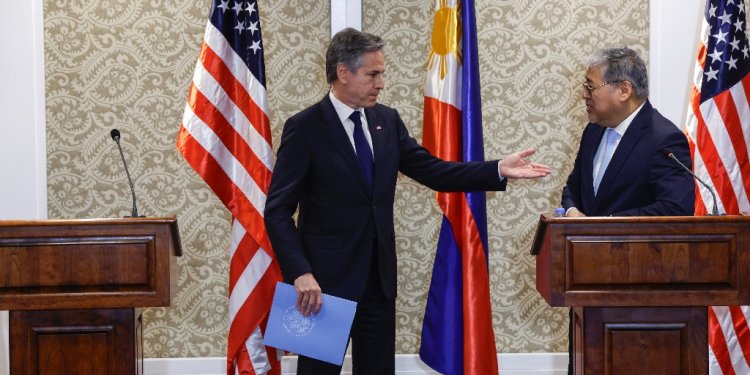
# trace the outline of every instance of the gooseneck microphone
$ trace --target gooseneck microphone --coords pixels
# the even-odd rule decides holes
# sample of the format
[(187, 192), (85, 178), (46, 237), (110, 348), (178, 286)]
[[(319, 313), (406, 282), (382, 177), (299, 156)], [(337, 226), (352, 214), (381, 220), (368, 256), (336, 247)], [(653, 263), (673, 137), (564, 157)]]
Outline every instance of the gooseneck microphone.
[(706, 183), (697, 176), (678, 159), (674, 155), (671, 149), (665, 147), (662, 151), (665, 157), (673, 160), (686, 171), (692, 175), (696, 181), (700, 182), (711, 194), (713, 201), (713, 207), (712, 211), (711, 216), (719, 216), (717, 205), (717, 201), (716, 196), (712, 188)]
[(133, 181), (132, 181), (125, 158), (120, 144), (120, 131), (116, 128), (111, 130), (110, 135), (117, 145), (124, 167), (127, 176), (132, 197), (132, 203), (131, 216), (124, 216), (127, 217), (135, 218), (139, 217), (137, 209), (136, 198)]

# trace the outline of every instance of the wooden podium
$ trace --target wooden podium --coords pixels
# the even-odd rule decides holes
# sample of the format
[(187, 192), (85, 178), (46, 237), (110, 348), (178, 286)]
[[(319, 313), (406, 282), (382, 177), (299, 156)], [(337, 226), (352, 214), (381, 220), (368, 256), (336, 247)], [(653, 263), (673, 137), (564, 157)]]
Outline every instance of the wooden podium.
[(573, 323), (574, 373), (591, 375), (648, 374), (708, 374), (707, 305), (750, 305), (750, 217), (736, 216), (692, 217), (612, 217), (562, 218), (541, 216), (532, 250), (536, 258), (537, 290), (551, 306), (572, 306)]
[(175, 217), (167, 218), (19, 221), (0, 221), (0, 310), (10, 310), (10, 371), (12, 375), (49, 374), (142, 374), (141, 307), (168, 306), (170, 302), (170, 287), (174, 280), (169, 270), (176, 257), (182, 254)]

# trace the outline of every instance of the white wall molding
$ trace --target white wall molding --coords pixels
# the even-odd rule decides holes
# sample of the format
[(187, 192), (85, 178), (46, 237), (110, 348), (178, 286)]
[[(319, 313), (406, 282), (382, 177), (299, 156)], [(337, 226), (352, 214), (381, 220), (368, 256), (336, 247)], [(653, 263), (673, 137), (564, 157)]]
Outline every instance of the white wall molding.
[(330, 21), (331, 27), (331, 35), (347, 27), (351, 27), (358, 30), (362, 30), (362, 0), (331, 0), (331, 17)]
[(649, 77), (650, 99), (655, 108), (663, 115), (683, 130), (685, 120), (691, 80), (696, 59), (701, 15), (705, 5), (705, 0), (651, 0), (649, 4), (650, 9), (649, 64)]
[[(567, 373), (568, 353), (500, 353), (498, 357), (499, 369), (502, 375), (562, 375)], [(182, 358), (148, 359), (144, 360), (144, 375), (224, 375), (226, 371), (226, 359), (222, 357), (208, 357), (206, 358)], [(396, 375), (410, 375), (437, 374), (419, 360), (418, 355), (398, 354), (396, 358)], [(282, 360), (282, 375), (291, 375), (296, 373), (296, 356), (285, 356)], [(347, 355), (342, 374), (351, 374), (351, 358)]]
[(9, 52), (13, 57), (0, 59), (0, 78), (4, 84), (0, 93), (0, 112), (4, 115), (0, 119), (0, 173), (4, 178), (0, 188), (0, 219), (43, 219), (47, 217), (46, 135), (44, 73), (44, 37), (42, 0), (7, 2), (5, 9), (0, 15), (0, 50)]

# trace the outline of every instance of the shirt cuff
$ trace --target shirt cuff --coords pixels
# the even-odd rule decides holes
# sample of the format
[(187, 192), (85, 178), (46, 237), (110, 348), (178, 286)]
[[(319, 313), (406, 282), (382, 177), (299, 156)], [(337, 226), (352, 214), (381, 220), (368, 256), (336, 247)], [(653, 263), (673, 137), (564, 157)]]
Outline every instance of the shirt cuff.
[(500, 161), (498, 161), (497, 167), (499, 179), (500, 182), (503, 182), (506, 178), (501, 174), (500, 167)]

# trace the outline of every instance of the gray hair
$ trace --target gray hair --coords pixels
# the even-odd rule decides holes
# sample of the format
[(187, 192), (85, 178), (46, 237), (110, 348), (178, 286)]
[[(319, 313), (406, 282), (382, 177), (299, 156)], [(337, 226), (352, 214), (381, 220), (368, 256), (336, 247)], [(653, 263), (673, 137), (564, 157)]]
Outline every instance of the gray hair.
[(362, 62), (361, 56), (369, 52), (379, 51), (383, 49), (384, 43), (382, 39), (375, 35), (358, 31), (352, 28), (345, 28), (334, 35), (326, 52), (326, 72), (327, 82), (330, 84), (337, 80), (337, 68), (338, 64), (344, 64), (350, 72), (355, 72), (361, 66)]
[(602, 49), (596, 52), (589, 61), (588, 67), (597, 65), (601, 65), (601, 69), (602, 77), (604, 81), (611, 84), (617, 82), (628, 81), (632, 84), (635, 96), (640, 99), (644, 99), (648, 97), (649, 93), (648, 82), (648, 72), (645, 64), (636, 51), (624, 46)]

